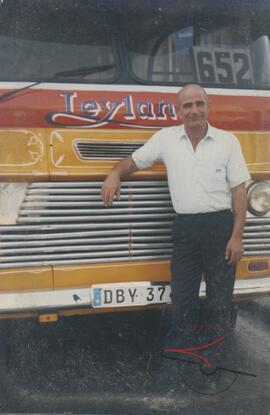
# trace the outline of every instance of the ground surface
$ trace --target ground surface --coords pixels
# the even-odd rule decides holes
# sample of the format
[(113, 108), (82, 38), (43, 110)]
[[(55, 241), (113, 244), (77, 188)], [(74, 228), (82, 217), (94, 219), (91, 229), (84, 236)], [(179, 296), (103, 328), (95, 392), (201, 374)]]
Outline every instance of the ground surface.
[(259, 300), (241, 303), (238, 313), (237, 327), (229, 348), (218, 364), (226, 369), (240, 371), (248, 374), (220, 370), (210, 374), (203, 373), (198, 365), (162, 358), (162, 339), (168, 328), (169, 318), (169, 311), (161, 310), (70, 318), (66, 318), (55, 324), (43, 325), (27, 320), (10, 321), (5, 334), (5, 327), (1, 325), (1, 343), (0, 412), (119, 414), (160, 414), (209, 415), (213, 414), (262, 415), (270, 415), (270, 300)]

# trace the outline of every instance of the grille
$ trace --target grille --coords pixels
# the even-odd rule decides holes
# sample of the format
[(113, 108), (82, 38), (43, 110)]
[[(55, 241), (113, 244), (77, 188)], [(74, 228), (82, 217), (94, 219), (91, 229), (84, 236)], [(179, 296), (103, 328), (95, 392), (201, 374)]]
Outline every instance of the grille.
[(69, 264), (155, 259), (164, 259), (170, 257), (172, 245), (170, 238), (170, 229), (174, 215), (166, 182), (129, 182), (122, 184), (121, 201), (115, 201), (113, 207), (105, 207), (100, 196), (101, 183), (87, 182), (65, 183), (32, 183), (27, 189), (24, 200), (21, 206), (16, 225), (0, 226), (1, 255), (0, 268), (42, 265)]
[[(1, 251), (0, 268), (49, 265), (78, 264), (123, 261), (170, 259), (172, 250), (171, 233), (171, 226), (175, 215), (171, 203), (167, 182), (153, 181), (149, 182), (122, 182), (121, 201), (115, 201), (113, 207), (104, 207), (100, 197), (101, 182), (34, 183), (28, 186), (24, 200), (21, 206), (16, 225), (10, 225), (0, 226), (0, 247)], [(247, 217), (244, 236), (245, 255), (270, 255), (270, 218)]]
[(244, 256), (259, 255), (270, 255), (270, 217), (257, 217), (251, 216), (247, 218), (245, 225), (243, 243), (244, 241)]
[(119, 142), (99, 142), (101, 141), (96, 142), (84, 140), (80, 141), (76, 141), (74, 146), (76, 151), (80, 158), (85, 160), (92, 159), (122, 159), (122, 158), (132, 154), (135, 150), (142, 146), (143, 142), (125, 142), (127, 143)]

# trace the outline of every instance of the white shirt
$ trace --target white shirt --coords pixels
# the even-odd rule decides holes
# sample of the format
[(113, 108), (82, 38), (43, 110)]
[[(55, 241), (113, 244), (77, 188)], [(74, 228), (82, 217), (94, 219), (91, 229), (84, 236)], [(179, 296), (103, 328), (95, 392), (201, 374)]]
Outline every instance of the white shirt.
[(156, 133), (141, 147), (131, 155), (138, 169), (144, 169), (150, 167), (156, 160), (161, 160), (166, 164), (170, 192), (174, 209), (178, 213), (196, 213), (209, 212), (227, 209), (231, 209), (231, 193), (230, 189), (250, 179), (238, 139), (231, 133), (215, 128), (208, 124), (207, 135), (198, 143), (195, 152), (183, 125), (164, 128)]

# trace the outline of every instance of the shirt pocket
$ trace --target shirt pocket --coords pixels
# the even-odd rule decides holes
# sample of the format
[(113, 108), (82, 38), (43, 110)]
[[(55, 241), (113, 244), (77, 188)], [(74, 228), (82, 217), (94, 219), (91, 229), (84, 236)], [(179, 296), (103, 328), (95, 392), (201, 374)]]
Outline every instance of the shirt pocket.
[(203, 175), (204, 187), (205, 187), (207, 191), (211, 192), (220, 191), (227, 191), (228, 187), (228, 185), (226, 175), (226, 169), (224, 165), (218, 164), (213, 165), (215, 166), (207, 166)]

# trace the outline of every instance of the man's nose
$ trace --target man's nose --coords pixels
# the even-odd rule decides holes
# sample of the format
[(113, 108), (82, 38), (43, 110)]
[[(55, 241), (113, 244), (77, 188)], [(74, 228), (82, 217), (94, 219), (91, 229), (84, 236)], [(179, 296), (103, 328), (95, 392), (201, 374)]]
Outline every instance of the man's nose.
[(195, 113), (199, 112), (199, 108), (197, 104), (195, 102), (192, 106), (192, 112)]

